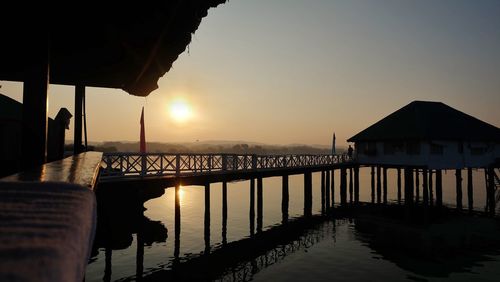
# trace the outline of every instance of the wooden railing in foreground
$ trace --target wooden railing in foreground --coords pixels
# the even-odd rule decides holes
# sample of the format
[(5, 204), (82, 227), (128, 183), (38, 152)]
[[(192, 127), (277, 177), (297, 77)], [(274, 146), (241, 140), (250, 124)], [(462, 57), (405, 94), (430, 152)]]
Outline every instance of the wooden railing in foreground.
[(105, 153), (101, 162), (102, 170), (100, 176), (100, 180), (129, 177), (166, 176), (198, 175), (221, 171), (246, 171), (255, 170), (296, 168), (318, 166), (325, 166), (349, 162), (350, 160), (346, 154), (338, 155), (319, 154), (317, 155), (257, 155), (217, 154), (178, 154), (156, 153)]

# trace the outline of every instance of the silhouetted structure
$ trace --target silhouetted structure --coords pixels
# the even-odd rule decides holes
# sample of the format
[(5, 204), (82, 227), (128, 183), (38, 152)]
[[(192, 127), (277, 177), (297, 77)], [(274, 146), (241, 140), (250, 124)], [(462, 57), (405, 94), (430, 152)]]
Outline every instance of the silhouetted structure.
[[(0, 176), (4, 176), (12, 174), (20, 170), (21, 166), (22, 123), (23, 109), (22, 104), (10, 98), (0, 94)], [(70, 120), (72, 116), (66, 108), (61, 108), (54, 119), (48, 118), (48, 130), (47, 157), (48, 161), (61, 160), (64, 156), (65, 129), (69, 129)]]
[(457, 208), (462, 209), (462, 184), (461, 169), (468, 169), (469, 183), (468, 187), (469, 209), (472, 210), (472, 177), (471, 168), (484, 168), (487, 178), (488, 204), (486, 209), (493, 213), (495, 205), (495, 168), (499, 165), (498, 161), (500, 157), (500, 129), (439, 102), (414, 101), (347, 140), (355, 143), (356, 159), (360, 165), (369, 165), (377, 167), (377, 198), (380, 203), (380, 167), (384, 167), (384, 203), (386, 199), (386, 168), (398, 168), (398, 192), (400, 188), (400, 167), (405, 169), (405, 203), (413, 205), (414, 195), (417, 204), (420, 196), (419, 174), (424, 173), (424, 179), (430, 179), (423, 182), (423, 205), (429, 205), (428, 196), (432, 180), (431, 176), (434, 170), (436, 177), (436, 206), (442, 206), (442, 169), (456, 169), (457, 189)]

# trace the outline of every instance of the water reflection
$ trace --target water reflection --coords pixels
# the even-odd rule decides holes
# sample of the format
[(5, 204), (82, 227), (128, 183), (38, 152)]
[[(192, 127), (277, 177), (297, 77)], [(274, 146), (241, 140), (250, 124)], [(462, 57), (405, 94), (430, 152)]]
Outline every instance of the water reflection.
[[(470, 270), (474, 263), (438, 268), (441, 273), (430, 271), (431, 267), (426, 261), (440, 262), (454, 257), (443, 258), (432, 253), (427, 257), (416, 252), (415, 258), (410, 254), (411, 250), (398, 242), (403, 241), (419, 250), (440, 249), (434, 244), (451, 239), (470, 241), (477, 236), (480, 242), (496, 243), (482, 235), (496, 233), (475, 221), (455, 225), (452, 229), (461, 234), (466, 225), (477, 230), (462, 236), (434, 236), (427, 240), (422, 240), (426, 233), (415, 233), (412, 228), (406, 228), (404, 232), (393, 232), (386, 228), (367, 226), (362, 214), (372, 215), (373, 210), (367, 210), (355, 216), (346, 209), (338, 208), (327, 216), (321, 217), (316, 216), (328, 203), (328, 199), (339, 199), (341, 191), (335, 188), (335, 174), (340, 175), (340, 169), (331, 174), (326, 173), (324, 179), (318, 174), (270, 178), (228, 183), (214, 183), (210, 185), (169, 188), (162, 197), (163, 189), (144, 195), (139, 190), (123, 189), (104, 195), (98, 192), (99, 208), (99, 220), (92, 261), (87, 276), (87, 281), (109, 281), (118, 279), (133, 280), (153, 280), (167, 278), (236, 280), (240, 281), (266, 279), (267, 273), (277, 267), (282, 269), (283, 276), (295, 280), (300, 279), (293, 269), (308, 269), (312, 273), (317, 273), (320, 263), (344, 261), (346, 257), (359, 261), (360, 266), (369, 269), (381, 263), (371, 258), (363, 261), (362, 257), (373, 252), (385, 259), (385, 265), (398, 265), (392, 272), (423, 277), (440, 277)], [(498, 248), (483, 249), (473, 246), (462, 249), (476, 264), (484, 262), (485, 256), (495, 252)], [(366, 276), (356, 276), (357, 268), (352, 265), (325, 265), (329, 272), (318, 276), (320, 280), (331, 280), (332, 273), (348, 269), (353, 276), (366, 280)], [(328, 234), (320, 237), (314, 244), (303, 244), (303, 248), (295, 248), (292, 243), (305, 234), (322, 233)], [(369, 185), (361, 185), (359, 196), (361, 201), (371, 200)], [(352, 240), (367, 247), (362, 253), (354, 254), (351, 249)], [(388, 183), (389, 188), (387, 194), (389, 200), (397, 199), (396, 188)], [(400, 224), (388, 216), (387, 221), (398, 231)], [(346, 231), (344, 218), (352, 218), (351, 230)], [(147, 202), (148, 209), (144, 215), (143, 202), (158, 196), (162, 198)], [(349, 246), (343, 257), (336, 255), (344, 246)], [(423, 174), (419, 180), (422, 185), (433, 183), (425, 180)], [(298, 258), (306, 258), (301, 265), (293, 264)], [(315, 248), (324, 251), (321, 255), (311, 253)], [(167, 227), (174, 232), (174, 236), (167, 237)], [(385, 243), (379, 243), (379, 238), (392, 238)], [(354, 195), (352, 200), (356, 201), (356, 183), (353, 183)], [(347, 186), (350, 178), (339, 180)], [(396, 237), (392, 234), (404, 233), (406, 237)], [(339, 235), (339, 230), (347, 232), (348, 236)], [(390, 214), (405, 214), (397, 210)], [(202, 274), (192, 274), (200, 268)], [(297, 215), (305, 216), (297, 221)], [(425, 188), (420, 196), (425, 197)], [(331, 190), (327, 189), (331, 179)], [(369, 173), (363, 176), (369, 180)], [(181, 221), (183, 233), (181, 241)], [(342, 195), (348, 201), (346, 193)], [(449, 248), (442, 252), (450, 252)], [(313, 242), (308, 239), (303, 242)]]

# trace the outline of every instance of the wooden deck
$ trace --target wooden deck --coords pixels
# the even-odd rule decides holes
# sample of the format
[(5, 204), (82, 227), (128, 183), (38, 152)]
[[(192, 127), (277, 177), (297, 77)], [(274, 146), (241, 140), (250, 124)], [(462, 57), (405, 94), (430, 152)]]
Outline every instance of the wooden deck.
[(83, 281), (85, 268), (89, 257), (95, 231), (96, 207), (95, 195), (92, 190), (95, 186), (102, 154), (94, 152), (89, 152), (44, 165), (38, 168), (0, 179), (0, 281)]

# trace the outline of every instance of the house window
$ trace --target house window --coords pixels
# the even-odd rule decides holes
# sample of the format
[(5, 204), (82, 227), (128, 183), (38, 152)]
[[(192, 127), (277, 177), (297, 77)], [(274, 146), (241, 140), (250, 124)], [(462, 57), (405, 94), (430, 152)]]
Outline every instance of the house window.
[(406, 145), (406, 153), (409, 155), (416, 155), (420, 154), (420, 143), (418, 142), (408, 142)]
[(437, 144), (430, 143), (430, 154), (435, 155), (443, 155), (444, 147), (444, 146)]
[(390, 142), (384, 142), (384, 154), (387, 155), (393, 155), (395, 152), (393, 144), (394, 146), (394, 144)]
[(377, 154), (376, 145), (376, 143), (374, 142), (367, 142), (365, 143), (361, 143), (360, 146), (362, 149), (363, 154), (366, 155), (373, 156)]

